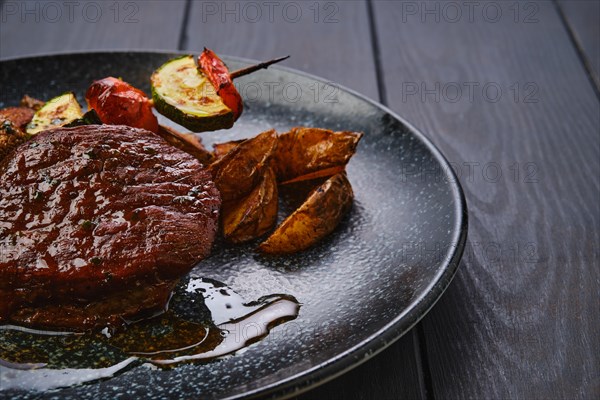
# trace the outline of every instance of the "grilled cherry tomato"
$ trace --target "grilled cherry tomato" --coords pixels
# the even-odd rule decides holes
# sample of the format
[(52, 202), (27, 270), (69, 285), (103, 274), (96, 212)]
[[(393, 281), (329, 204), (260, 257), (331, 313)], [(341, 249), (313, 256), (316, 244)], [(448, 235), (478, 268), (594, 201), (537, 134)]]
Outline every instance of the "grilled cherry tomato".
[(94, 109), (104, 124), (125, 125), (138, 128), (142, 128), (157, 133), (159, 128), (157, 119), (152, 110), (152, 103), (142, 91), (119, 79), (112, 77), (109, 77), (93, 82), (86, 92), (86, 100), (90, 109)]
[(217, 93), (222, 99), (224, 104), (232, 110), (234, 114), (234, 120), (238, 119), (242, 113), (243, 109), (243, 104), (241, 96), (235, 87), (231, 78), (227, 67), (221, 59), (211, 50), (205, 48), (198, 58), (199, 68), (208, 78), (217, 91)]

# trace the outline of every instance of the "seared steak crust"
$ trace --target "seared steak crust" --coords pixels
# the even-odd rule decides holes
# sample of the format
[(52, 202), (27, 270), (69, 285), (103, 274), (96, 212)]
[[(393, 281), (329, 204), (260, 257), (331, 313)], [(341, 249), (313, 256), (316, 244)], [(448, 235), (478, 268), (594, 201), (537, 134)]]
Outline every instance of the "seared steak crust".
[(38, 327), (84, 329), (109, 325), (119, 325), (123, 318), (130, 319), (163, 309), (176, 281), (209, 253), (217, 228), (220, 196), (207, 171), (190, 155), (169, 145), (161, 138), (147, 131), (123, 126), (84, 126), (43, 132), (19, 147), (0, 163), (0, 322), (11, 322)]

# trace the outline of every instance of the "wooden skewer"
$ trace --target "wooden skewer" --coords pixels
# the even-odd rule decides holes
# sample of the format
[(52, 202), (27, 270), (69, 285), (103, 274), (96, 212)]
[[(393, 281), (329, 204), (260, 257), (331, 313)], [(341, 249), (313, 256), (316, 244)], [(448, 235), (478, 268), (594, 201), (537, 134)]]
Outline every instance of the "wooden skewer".
[(284, 60), (290, 57), (289, 55), (287, 56), (278, 58), (267, 61), (234, 71), (230, 73), (230, 77), (232, 80), (238, 77), (246, 75), (261, 69), (265, 69), (269, 66)]

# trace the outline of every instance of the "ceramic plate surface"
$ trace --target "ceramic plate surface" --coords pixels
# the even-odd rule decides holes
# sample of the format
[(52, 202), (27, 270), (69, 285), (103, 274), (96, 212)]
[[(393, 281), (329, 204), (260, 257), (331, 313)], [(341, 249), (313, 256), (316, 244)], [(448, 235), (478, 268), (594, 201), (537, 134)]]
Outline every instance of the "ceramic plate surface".
[[(355, 194), (354, 208), (332, 236), (308, 252), (288, 257), (264, 258), (253, 251), (257, 243), (236, 247), (218, 248), (211, 257), (201, 262), (192, 273), (223, 282), (247, 299), (257, 299), (272, 292), (294, 295), (302, 305), (297, 319), (278, 326), (264, 339), (239, 354), (214, 362), (186, 364), (167, 370), (136, 366), (110, 379), (44, 393), (9, 392), (17, 397), (88, 399), (128, 397), (147, 398), (175, 397), (213, 399), (261, 396), (283, 397), (295, 394), (340, 374), (374, 355), (410, 329), (433, 305), (442, 294), (454, 275), (466, 240), (467, 216), (462, 190), (445, 159), (421, 133), (387, 109), (353, 92), (312, 76), (281, 67), (272, 67), (235, 81), (247, 105), (244, 114), (231, 130), (200, 134), (205, 144), (252, 136), (270, 128), (283, 132), (293, 126), (312, 126), (340, 130), (363, 131), (365, 135), (347, 169)], [(109, 75), (120, 77), (149, 94), (149, 77), (155, 69), (176, 54), (158, 53), (120, 53), (116, 52), (58, 55), (0, 61), (0, 107), (16, 105), (24, 93), (46, 100), (67, 91), (74, 91), (82, 104), (85, 90), (92, 81)], [(224, 57), (231, 70), (244, 66), (248, 61)]]

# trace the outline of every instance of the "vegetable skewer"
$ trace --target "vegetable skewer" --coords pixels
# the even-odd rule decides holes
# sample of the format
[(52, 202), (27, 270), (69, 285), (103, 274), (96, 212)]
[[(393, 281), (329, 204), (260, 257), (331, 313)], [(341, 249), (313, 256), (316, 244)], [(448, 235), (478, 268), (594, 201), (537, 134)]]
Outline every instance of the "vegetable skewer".
[[(264, 68), (288, 58), (288, 56), (259, 63), (230, 73), (224, 62), (212, 51), (205, 48), (199, 57), (197, 65), (191, 55), (180, 57), (169, 61), (155, 71), (151, 78), (152, 88), (152, 101), (140, 90), (119, 78), (109, 77), (94, 81), (85, 94), (89, 109), (96, 112), (89, 117), (79, 121), (83, 114), (75, 96), (71, 94), (65, 94), (49, 101), (34, 115), (34, 120), (26, 130), (29, 135), (48, 128), (63, 126), (75, 120), (77, 124), (88, 123), (122, 124), (164, 134), (164, 130), (160, 130), (158, 121), (152, 110), (153, 106), (160, 113), (190, 130), (197, 132), (230, 128), (243, 112), (243, 101), (232, 80)], [(182, 146), (181, 138), (174, 138), (165, 134)]]
[(252, 65), (232, 72), (229, 75), (231, 79), (235, 79), (239, 77), (247, 75), (261, 69), (265, 69), (274, 64), (286, 60), (291, 56), (287, 56), (278, 58)]
[(152, 94), (154, 105), (158, 112), (187, 128), (196, 132), (230, 128), (243, 112), (243, 102), (241, 96), (233, 83), (233, 79), (268, 67), (289, 57), (282, 57), (264, 62), (235, 71), (231, 73), (223, 61), (211, 50), (205, 48), (198, 58), (198, 66), (194, 62), (192, 56), (185, 56), (168, 61), (155, 71), (151, 78)]

